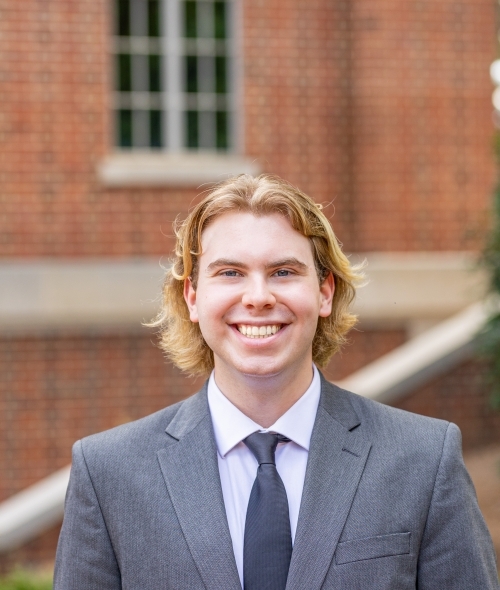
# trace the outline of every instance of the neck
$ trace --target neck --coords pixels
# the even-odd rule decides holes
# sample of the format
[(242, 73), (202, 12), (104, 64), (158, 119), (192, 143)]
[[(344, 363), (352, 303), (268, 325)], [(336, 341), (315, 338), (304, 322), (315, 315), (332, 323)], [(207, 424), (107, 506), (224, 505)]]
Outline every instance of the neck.
[(299, 371), (293, 371), (292, 375), (282, 373), (262, 376), (237, 374), (229, 376), (222, 370), (215, 369), (215, 381), (222, 393), (243, 413), (263, 428), (268, 428), (278, 420), (306, 392), (310, 385), (313, 377), (312, 362)]

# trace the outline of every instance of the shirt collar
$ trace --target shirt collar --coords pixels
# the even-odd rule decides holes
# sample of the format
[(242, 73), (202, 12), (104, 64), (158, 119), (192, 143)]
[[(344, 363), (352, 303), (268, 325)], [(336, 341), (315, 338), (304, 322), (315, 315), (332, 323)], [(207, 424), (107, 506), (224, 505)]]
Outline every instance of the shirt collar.
[(210, 377), (208, 385), (208, 400), (218, 452), (223, 457), (233, 448), (245, 438), (256, 431), (272, 431), (283, 435), (308, 451), (315, 419), (320, 398), (321, 384), (319, 373), (313, 364), (313, 378), (309, 387), (296, 403), (272, 425), (268, 429), (264, 429), (244, 414), (221, 392), (216, 383), (213, 371)]

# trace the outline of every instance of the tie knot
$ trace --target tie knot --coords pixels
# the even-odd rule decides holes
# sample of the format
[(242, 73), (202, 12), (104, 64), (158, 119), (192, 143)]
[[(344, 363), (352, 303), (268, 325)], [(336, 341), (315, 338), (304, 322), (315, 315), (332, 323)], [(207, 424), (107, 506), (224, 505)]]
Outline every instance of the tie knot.
[(278, 442), (289, 442), (289, 439), (281, 435), (274, 433), (269, 433), (255, 432), (247, 437), (243, 441), (253, 454), (259, 463), (259, 466), (263, 464), (275, 464), (275, 452)]

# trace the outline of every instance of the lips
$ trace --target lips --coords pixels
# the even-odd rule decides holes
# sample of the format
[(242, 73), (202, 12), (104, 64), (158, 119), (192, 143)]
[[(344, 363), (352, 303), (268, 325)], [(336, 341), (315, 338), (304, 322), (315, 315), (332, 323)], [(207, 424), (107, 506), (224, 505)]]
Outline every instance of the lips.
[(237, 328), (240, 333), (248, 338), (253, 339), (262, 339), (267, 338), (275, 334), (282, 328), (283, 324), (272, 324), (256, 326), (257, 325), (241, 324), (237, 324)]

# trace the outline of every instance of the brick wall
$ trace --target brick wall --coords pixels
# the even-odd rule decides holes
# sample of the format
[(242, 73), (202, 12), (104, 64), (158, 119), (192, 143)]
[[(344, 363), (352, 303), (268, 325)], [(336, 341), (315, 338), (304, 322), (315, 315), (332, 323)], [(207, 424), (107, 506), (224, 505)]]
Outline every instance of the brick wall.
[[(410, 4), (394, 0), (309, 0), (258, 0), (243, 2), (242, 69), (245, 152), (266, 170), (284, 176), (324, 204), (347, 251), (400, 250), (478, 250), (484, 239), (494, 168), (491, 152), (491, 86), (487, 71), (496, 49), (495, 8), (491, 0), (421, 0)], [(12, 258), (167, 255), (172, 248), (171, 221), (196, 198), (197, 189), (108, 189), (98, 182), (95, 169), (101, 158), (112, 150), (110, 106), (110, 0), (3, 0), (0, 10), (0, 256)], [(69, 462), (71, 444), (82, 436), (155, 411), (198, 389), (166, 364), (149, 336), (55, 334), (0, 341), (0, 501)], [(486, 409), (484, 392), (478, 381), (481, 367), (473, 362), (402, 402), (402, 407), (454, 420), (461, 425), (467, 446), (477, 446), (492, 438), (498, 425)], [(400, 329), (383, 332), (353, 332), (351, 346), (333, 360), (326, 374), (339, 379), (403, 342), (405, 334)], [(12, 554), (0, 558), (0, 569), (19, 560), (43, 561), (53, 555), (57, 530)]]
[(200, 383), (186, 378), (165, 361), (151, 334), (146, 334), (142, 337), (122, 335), (87, 337), (59, 334), (48, 338), (12, 339), (0, 341), (0, 372), (2, 376), (0, 396), (0, 501), (19, 491), (71, 462), (71, 448), (74, 442), (82, 437), (144, 416), (182, 399), (198, 389)]
[(491, 86), (487, 67), (496, 55), (496, 24), (493, 4), (488, 0), (469, 2), (465, 0), (427, 0), (409, 3), (394, 0), (312, 1), (262, 1), (246, 4), (245, 73), (245, 111), (247, 119), (247, 150), (267, 163), (266, 167), (303, 186), (322, 202), (334, 202), (338, 232), (348, 251), (476, 249), (482, 242), (494, 170), (491, 155)]
[(352, 16), (351, 75), (352, 96), (355, 112), (352, 123), (353, 149), (352, 201), (356, 250), (451, 250), (476, 249), (482, 242), (494, 170), (491, 155), (491, 85), (487, 66), (496, 56), (496, 22), (494, 5), (488, 0), (453, 0), (413, 2), (354, 0)]
[(348, 334), (348, 340), (346, 344), (339, 353), (333, 356), (328, 366), (325, 368), (324, 373), (327, 379), (334, 382), (345, 378), (364, 366), (401, 345), (407, 340), (406, 331), (402, 329), (382, 330), (371, 330), (360, 328), (355, 328)]
[[(246, 153), (260, 162), (264, 170), (275, 172), (297, 184), (328, 206), (338, 232), (348, 250), (457, 250), (478, 248), (482, 241), (494, 171), (490, 148), (492, 128), (488, 67), (495, 55), (495, 6), (488, 0), (428, 0), (407, 4), (392, 0), (333, 2), (326, 0), (258, 0), (243, 3), (243, 98)], [(0, 111), (0, 253), (9, 256), (79, 256), (165, 254), (170, 244), (162, 235), (178, 212), (186, 209), (196, 190), (107, 190), (97, 182), (95, 165), (112, 147), (109, 107), (112, 76), (109, 50), (110, 1), (38, 0), (4, 0), (0, 9), (0, 49), (2, 104)]]

